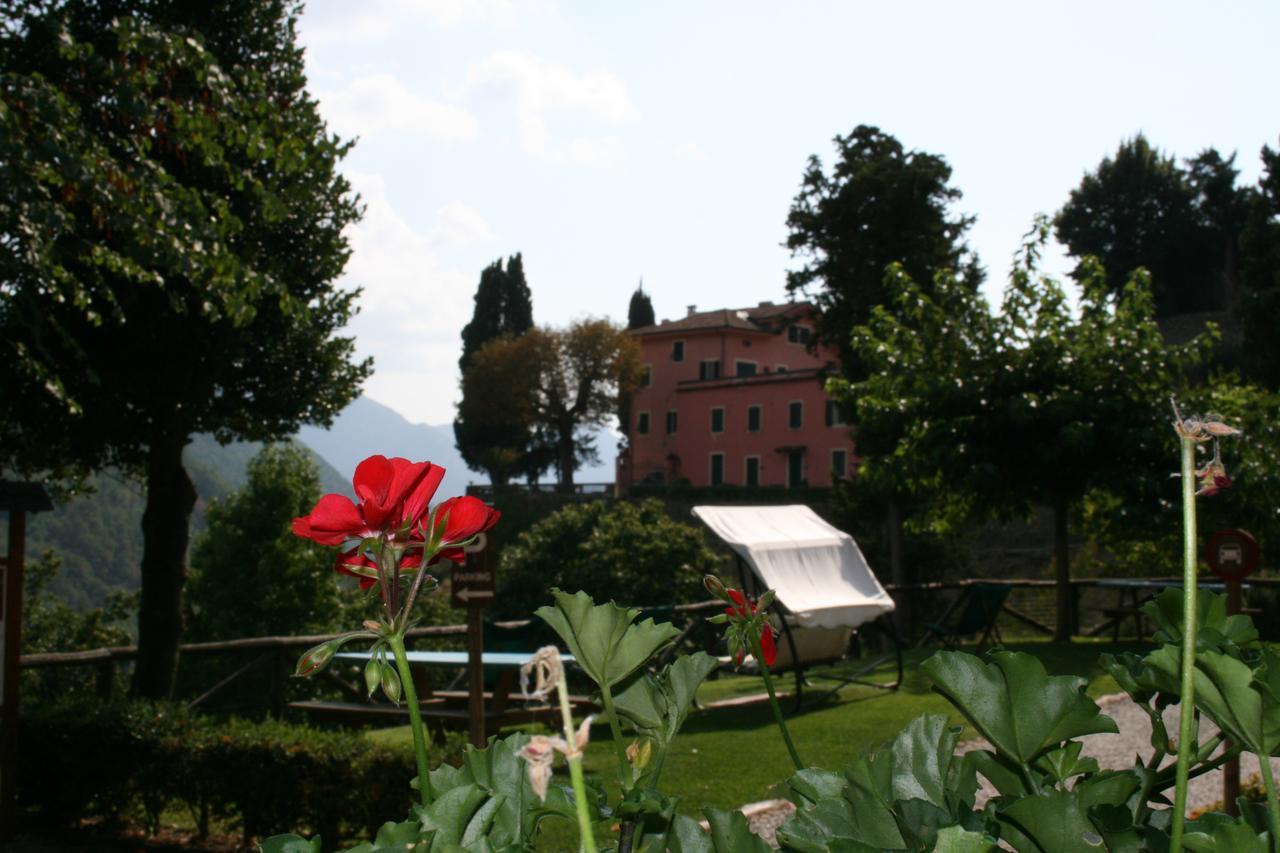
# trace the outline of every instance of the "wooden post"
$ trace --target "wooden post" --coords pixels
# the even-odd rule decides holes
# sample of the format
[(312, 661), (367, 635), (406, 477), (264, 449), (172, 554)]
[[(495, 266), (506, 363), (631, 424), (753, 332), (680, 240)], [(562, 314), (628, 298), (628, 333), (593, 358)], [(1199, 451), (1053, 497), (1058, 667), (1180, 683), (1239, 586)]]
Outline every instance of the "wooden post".
[(9, 513), (8, 546), (0, 582), (0, 619), (4, 620), (0, 626), (0, 838), (10, 838), (15, 830), (17, 787), (16, 783), (19, 716), (19, 655), (21, 640), (22, 586), (26, 513), (19, 509), (11, 509)]
[(468, 682), (469, 732), (471, 743), (478, 748), (483, 748), (486, 740), (485, 719), (483, 649), (483, 612), (477, 608), (467, 608), (468, 640)]
[[(1235, 757), (1226, 762), (1223, 767), (1223, 799), (1225, 812), (1232, 817), (1239, 817), (1239, 812), (1237, 800), (1240, 795), (1240, 767), (1239, 758)], [(1233, 615), (1240, 613), (1242, 606), (1241, 581), (1237, 580), (1225, 580), (1225, 586), (1227, 597), (1227, 615)], [(1228, 749), (1232, 746), (1229, 741), (1224, 741), (1224, 748)], [(1262, 760), (1269, 760), (1265, 756)]]

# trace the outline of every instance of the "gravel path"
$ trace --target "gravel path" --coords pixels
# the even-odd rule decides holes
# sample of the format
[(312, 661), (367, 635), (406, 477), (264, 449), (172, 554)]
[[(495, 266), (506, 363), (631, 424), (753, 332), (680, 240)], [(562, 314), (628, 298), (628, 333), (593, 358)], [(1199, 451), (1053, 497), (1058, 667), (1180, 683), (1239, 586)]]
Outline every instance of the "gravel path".
[[(1149, 718), (1126, 694), (1114, 694), (1097, 700), (1103, 711), (1115, 720), (1119, 729), (1119, 734), (1100, 734), (1083, 737), (1083, 755), (1095, 758), (1103, 769), (1121, 769), (1132, 766), (1137, 755), (1145, 761), (1151, 753), (1151, 726)], [(794, 806), (786, 800), (770, 800), (742, 807), (753, 832), (775, 847), (774, 832), (794, 812)], [(1216, 770), (1189, 781), (1188, 802), (1191, 809), (1201, 808), (1222, 800), (1223, 771)], [(1241, 781), (1246, 781), (1260, 770), (1256, 756), (1249, 754), (1241, 758)], [(1167, 731), (1176, 732), (1178, 723), (1178, 705), (1165, 710), (1164, 719)], [(979, 791), (977, 804), (980, 808), (996, 791), (980, 776), (982, 787)], [(978, 739), (962, 743), (956, 753), (991, 747), (985, 740)], [(1203, 721), (1199, 738), (1202, 742), (1217, 733), (1217, 727), (1208, 721)], [(1273, 770), (1280, 777), (1280, 758), (1271, 758)]]

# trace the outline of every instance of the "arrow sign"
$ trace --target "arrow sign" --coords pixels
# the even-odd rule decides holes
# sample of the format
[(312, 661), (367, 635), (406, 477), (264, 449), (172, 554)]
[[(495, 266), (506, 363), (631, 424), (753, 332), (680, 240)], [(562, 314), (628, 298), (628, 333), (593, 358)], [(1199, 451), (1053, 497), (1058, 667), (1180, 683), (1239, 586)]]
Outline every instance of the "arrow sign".
[(466, 559), (465, 565), (455, 567), (450, 577), (451, 595), (451, 606), (472, 609), (490, 607), (495, 599), (496, 579), (493, 538), (481, 533), (474, 542), (464, 548)]

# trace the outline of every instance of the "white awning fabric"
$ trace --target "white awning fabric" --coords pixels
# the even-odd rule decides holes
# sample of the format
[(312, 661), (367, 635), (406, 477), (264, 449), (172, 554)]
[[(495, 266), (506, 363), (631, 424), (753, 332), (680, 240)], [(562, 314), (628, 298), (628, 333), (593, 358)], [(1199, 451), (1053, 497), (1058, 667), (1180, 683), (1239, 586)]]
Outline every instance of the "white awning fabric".
[(854, 628), (894, 609), (894, 603), (867, 566), (865, 558), (850, 535), (828, 524), (806, 505), (755, 506), (699, 506), (693, 507), (693, 514), (700, 519), (750, 566), (766, 587), (776, 590), (777, 599), (792, 615), (793, 623), (803, 627)]

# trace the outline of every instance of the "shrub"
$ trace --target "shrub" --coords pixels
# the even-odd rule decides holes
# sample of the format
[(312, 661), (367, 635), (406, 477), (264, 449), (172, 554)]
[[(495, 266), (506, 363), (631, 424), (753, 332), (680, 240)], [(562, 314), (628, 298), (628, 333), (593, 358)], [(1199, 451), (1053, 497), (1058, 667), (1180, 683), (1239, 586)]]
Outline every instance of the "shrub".
[(635, 503), (597, 501), (564, 507), (531, 527), (503, 551), (499, 576), (500, 592), (498, 604), (504, 615), (527, 618), (535, 605), (544, 601), (548, 587), (587, 591), (597, 601), (613, 600), (625, 605), (666, 605), (703, 599), (702, 575), (716, 571), (720, 559), (708, 548), (701, 530), (670, 519), (659, 501), (650, 499)]
[[(139, 815), (149, 832), (157, 832), (162, 812), (176, 807), (188, 809), (199, 832), (206, 835), (213, 820), (239, 823), (246, 840), (302, 828), (334, 840), (345, 836), (372, 834), (387, 814), (404, 813), (415, 797), (409, 783), (416, 771), (408, 753), (352, 734), (279, 721), (216, 723), (188, 712), (180, 705), (130, 702), (90, 712), (68, 706), (23, 718), (20, 744), (19, 802), (41, 826), (67, 826), (86, 817), (114, 821)], [(432, 763), (460, 756), (460, 738), (433, 747)]]

